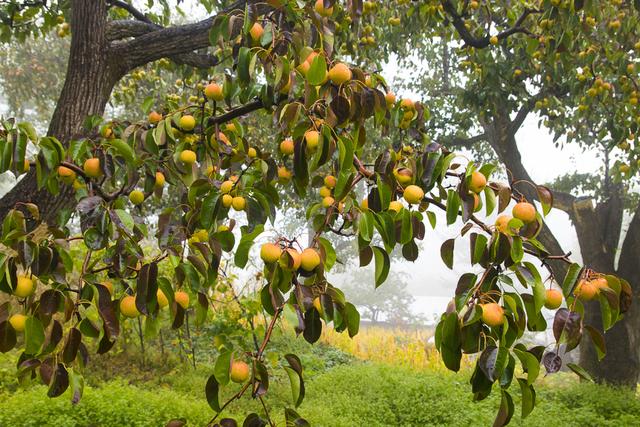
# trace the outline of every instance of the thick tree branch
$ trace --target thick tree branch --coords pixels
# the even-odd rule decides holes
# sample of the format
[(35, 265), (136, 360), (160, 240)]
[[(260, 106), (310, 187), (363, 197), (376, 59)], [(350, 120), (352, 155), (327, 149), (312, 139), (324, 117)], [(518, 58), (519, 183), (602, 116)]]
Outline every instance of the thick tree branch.
[(219, 63), (219, 59), (212, 55), (204, 54), (200, 54), (194, 52), (170, 57), (171, 60), (178, 64), (182, 64), (191, 66), (197, 68), (207, 68), (215, 66)]
[[(120, 40), (131, 37), (136, 37), (163, 29), (163, 27), (152, 23), (130, 20), (117, 20), (109, 23), (107, 29), (107, 39), (110, 41)], [(200, 54), (192, 52), (182, 54), (169, 57), (173, 61), (178, 64), (183, 64), (198, 68), (208, 68), (218, 64), (218, 59), (212, 55)]]
[[(131, 40), (114, 44), (114, 50), (121, 56), (126, 69), (130, 70), (150, 62), (167, 57), (173, 57), (199, 49), (209, 47), (209, 31), (214, 20), (214, 16), (196, 23), (165, 28), (143, 34)], [(247, 3), (253, 3), (258, 0), (239, 0), (219, 12), (222, 14), (237, 10), (242, 11)]]
[(163, 28), (158, 25), (134, 20), (117, 20), (111, 21), (107, 24), (106, 36), (109, 41), (121, 40), (127, 38), (140, 36), (157, 30)]
[(583, 200), (586, 198), (580, 198), (576, 197), (569, 193), (564, 192), (555, 190), (552, 190), (554, 200), (553, 207), (557, 209), (561, 210), (566, 213), (571, 217), (573, 215), (574, 207), (574, 202)]
[(532, 109), (535, 104), (535, 100), (532, 99), (521, 106), (510, 126), (509, 131), (511, 134), (515, 135), (522, 125), (524, 121)]
[[(527, 116), (531, 112), (536, 101), (544, 95), (540, 92), (521, 106), (515, 117), (508, 126), (508, 138), (513, 138), (515, 142), (515, 135), (522, 125)], [(574, 211), (574, 203), (579, 199), (569, 193), (553, 190), (554, 203), (554, 207), (565, 212), (571, 216)], [(523, 171), (524, 169), (518, 155), (517, 158), (518, 161)], [(515, 158), (511, 163), (512, 167), (516, 163)], [(516, 179), (523, 179), (521, 178), (513, 177)], [(520, 170), (520, 166), (516, 169)], [(512, 149), (517, 150), (517, 147)], [(507, 166), (510, 170), (512, 169), (508, 166)], [(506, 155), (501, 157), (507, 157)]]

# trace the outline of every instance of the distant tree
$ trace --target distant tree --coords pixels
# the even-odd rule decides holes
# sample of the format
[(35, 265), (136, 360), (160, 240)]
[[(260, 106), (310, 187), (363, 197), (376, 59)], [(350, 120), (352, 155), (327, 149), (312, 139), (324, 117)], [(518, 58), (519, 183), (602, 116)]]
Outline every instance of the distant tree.
[(412, 313), (411, 304), (416, 300), (407, 290), (409, 275), (404, 272), (396, 272), (390, 275), (385, 286), (375, 288), (369, 279), (360, 271), (351, 269), (351, 274), (345, 274), (342, 288), (346, 295), (353, 304), (364, 309), (361, 317), (375, 323), (383, 320), (395, 325), (403, 325), (421, 323), (425, 320), (423, 316)]

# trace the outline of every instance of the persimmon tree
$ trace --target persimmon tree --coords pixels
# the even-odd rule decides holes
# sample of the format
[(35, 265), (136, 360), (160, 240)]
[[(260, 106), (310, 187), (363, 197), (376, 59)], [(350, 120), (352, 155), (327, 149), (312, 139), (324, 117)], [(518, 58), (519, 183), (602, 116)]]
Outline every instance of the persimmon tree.
[[(327, 325), (353, 336), (358, 332), (360, 314), (326, 278), (336, 261), (333, 245), (325, 236), (333, 233), (356, 240), (361, 265), (374, 264), (376, 286), (383, 286), (389, 272), (391, 251), (397, 246), (406, 260), (416, 261), (419, 243), (427, 234), (426, 222), (435, 225), (437, 210), (444, 211), (447, 226), (463, 223), (458, 236), (442, 243), (440, 257), (451, 268), (456, 241), (470, 239), (470, 270), (460, 277), (454, 297), (436, 328), (436, 345), (448, 369), (459, 371), (463, 354), (478, 354), (470, 385), (475, 400), (485, 399), (496, 385), (502, 397), (495, 424), (508, 424), (514, 412), (512, 395), (517, 381), (525, 417), (535, 406), (534, 384), (543, 365), (548, 373), (557, 372), (563, 364), (562, 356), (576, 347), (584, 335), (590, 335), (601, 355), (606, 354), (602, 331), (616, 323), (631, 305), (631, 286), (623, 279), (572, 263), (566, 254), (550, 252), (537, 238), (554, 200), (548, 188), (530, 183), (541, 203), (537, 209), (520, 190), (491, 179), (494, 166), (477, 164), (430, 140), (424, 126), (427, 106), (409, 99), (397, 99), (377, 72), (345, 62), (357, 42), (370, 49), (375, 40), (360, 22), (374, 3), (320, 1), (301, 4), (276, 0), (263, 3), (240, 1), (201, 23), (165, 28), (124, 1), (72, 1), (70, 28), (65, 27), (54, 4), (12, 2), (11, 25), (18, 33), (53, 25), (72, 32), (70, 64), (65, 87), (47, 136), (38, 136), (31, 125), (3, 119), (0, 137), (0, 170), (26, 175), (8, 196), (12, 206), (3, 219), (0, 288), (9, 298), (0, 311), (0, 351), (21, 348), (17, 374), (41, 379), (52, 398), (71, 388), (76, 403), (82, 395), (82, 373), (91, 352), (108, 353), (118, 338), (121, 323), (142, 316), (148, 321), (168, 309), (174, 327), (180, 327), (188, 310), (208, 311), (221, 264), (227, 260), (244, 269), (254, 241), (276, 217), (282, 190), (301, 196), (320, 188), (324, 194), (305, 210), (312, 231), (307, 242), (284, 234), (259, 248), (264, 270), (259, 302), (270, 319), (264, 335), (251, 349), (223, 344), (204, 393), (214, 412), (210, 425), (226, 407), (247, 394), (263, 403), (264, 413), (247, 415), (245, 425), (275, 425), (264, 401), (274, 370), (283, 368), (291, 381), (292, 407), (284, 409), (287, 422), (308, 425), (295, 409), (304, 399), (304, 372), (298, 356), (286, 353), (276, 365), (266, 358), (273, 329), (286, 309), (296, 313), (296, 332), (313, 344)], [(105, 120), (100, 116), (112, 87), (128, 70), (163, 57), (201, 67), (216, 65), (226, 56), (234, 60), (219, 78), (183, 85), (185, 97), (167, 97), (162, 104), (150, 105), (147, 121)], [(251, 114), (270, 114), (277, 151), (243, 133), (241, 117)], [(555, 346), (527, 348), (521, 341), (526, 331), (546, 331), (543, 307), (554, 310)], [(145, 204), (167, 192), (181, 195), (178, 203), (165, 209), (156, 220), (140, 215)], [(394, 130), (397, 140), (374, 154), (366, 148), (372, 132), (385, 134)], [(602, 329), (584, 322), (584, 302), (598, 300), (603, 318)], [(138, 20), (107, 21), (107, 4), (127, 11)], [(87, 250), (80, 268), (75, 268), (68, 249), (79, 241)], [(500, 41), (521, 35), (520, 18), (497, 36)], [(566, 277), (555, 277), (550, 262), (567, 263)], [(33, 142), (39, 150), (36, 159), (25, 159), (26, 145)], [(72, 215), (79, 217), (82, 231), (76, 235), (68, 223)], [(493, 225), (481, 217), (498, 210), (501, 214)], [(216, 58), (191, 50), (216, 47)], [(484, 36), (475, 48), (482, 49), (495, 43)], [(578, 365), (566, 365), (582, 377), (590, 376)], [(140, 241), (155, 237), (156, 247), (148, 249)], [(228, 389), (232, 396), (224, 402), (219, 396)], [(79, 96), (87, 102), (65, 105)], [(107, 277), (118, 282), (116, 289), (108, 285)], [(434, 9), (447, 12), (447, 2)], [(16, 26), (17, 10), (24, 24)]]

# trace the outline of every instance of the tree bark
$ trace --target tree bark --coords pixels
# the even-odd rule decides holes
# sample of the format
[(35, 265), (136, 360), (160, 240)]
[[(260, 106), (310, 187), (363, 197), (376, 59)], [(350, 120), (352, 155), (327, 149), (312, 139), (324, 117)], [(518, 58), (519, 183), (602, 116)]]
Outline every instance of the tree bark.
[[(72, 38), (65, 82), (50, 124), (47, 134), (56, 138), (65, 144), (70, 140), (82, 136), (82, 125), (86, 117), (93, 115), (102, 115), (112, 89), (122, 75), (116, 63), (110, 60), (108, 46), (105, 34), (107, 19), (107, 9), (104, 0), (73, 0), (71, 22)], [(57, 223), (61, 211), (74, 205), (75, 201), (74, 190), (68, 185), (62, 185), (59, 195), (53, 195), (46, 190), (37, 188), (35, 167), (11, 190), (0, 200), (0, 219), (19, 202), (30, 202), (39, 205), (43, 220), (50, 224)]]
[[(209, 67), (217, 64), (217, 59), (207, 55), (198, 55), (192, 51), (208, 45), (208, 35), (213, 17), (194, 24), (164, 28), (144, 22), (131, 25), (115, 24), (109, 25), (107, 18), (107, 2), (103, 0), (71, 0), (71, 23), (72, 35), (70, 53), (64, 85), (51, 121), (47, 134), (56, 138), (66, 145), (72, 139), (83, 136), (82, 125), (87, 116), (102, 115), (115, 84), (128, 72), (134, 68), (167, 56), (177, 62), (199, 67)], [(19, 202), (30, 202), (39, 206), (42, 220), (50, 224), (58, 224), (61, 212), (76, 205), (74, 192), (70, 185), (63, 185), (59, 194), (53, 195), (45, 189), (38, 189), (34, 167), (0, 200), (0, 221)], [(243, 10), (245, 4), (257, 0), (238, 0), (222, 11)], [(138, 36), (128, 41), (114, 41), (114, 37), (127, 37), (133, 35)]]

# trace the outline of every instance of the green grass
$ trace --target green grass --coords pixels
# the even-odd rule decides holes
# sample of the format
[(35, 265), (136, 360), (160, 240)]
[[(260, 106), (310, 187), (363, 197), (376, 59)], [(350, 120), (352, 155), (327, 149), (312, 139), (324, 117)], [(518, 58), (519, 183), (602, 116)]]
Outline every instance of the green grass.
[[(267, 358), (270, 368), (270, 385), (266, 402), (277, 425), (284, 426), (283, 409), (292, 405), (288, 378), (272, 356), (291, 352), (300, 356), (305, 370), (306, 398), (297, 411), (314, 426), (340, 427), (413, 426), (468, 426), (491, 425), (499, 405), (500, 394), (497, 388), (486, 401), (473, 403), (469, 385), (469, 370), (456, 374), (429, 367), (419, 370), (382, 363), (364, 362), (334, 347), (324, 344), (309, 345), (303, 339), (292, 339), (286, 332), (276, 331)], [(204, 384), (212, 371), (216, 354), (201, 352), (195, 369), (175, 356), (162, 357), (158, 351), (150, 351), (145, 367), (141, 365), (140, 352), (133, 346), (127, 351), (117, 350), (103, 356), (93, 356), (85, 377), (86, 386), (82, 400), (75, 406), (71, 404), (69, 391), (57, 399), (46, 398), (46, 388), (36, 384), (18, 385), (15, 373), (16, 352), (0, 355), (0, 426), (63, 426), (67, 427), (106, 426), (163, 426), (172, 418), (185, 418), (190, 426), (205, 426), (214, 414), (205, 401)], [(524, 420), (520, 419), (519, 396), (516, 383), (511, 389), (517, 413), (512, 420), (513, 426), (538, 426), (550, 424), (554, 427), (577, 426), (640, 426), (640, 401), (635, 393), (592, 384), (580, 384), (574, 375), (562, 373), (542, 378), (537, 386), (538, 404), (532, 414)], [(233, 417), (255, 412), (263, 414), (260, 403), (247, 396), (231, 404), (222, 416)], [(224, 396), (229, 397), (239, 389), (238, 384), (224, 387)]]
[[(462, 426), (491, 425), (499, 403), (499, 395), (495, 392), (487, 401), (473, 403), (468, 388), (468, 374), (444, 374), (425, 371), (417, 373), (405, 368), (358, 362), (354, 364), (341, 364), (316, 374), (307, 381), (307, 397), (298, 412), (316, 426)], [(202, 389), (208, 368), (203, 367), (197, 370), (187, 369), (166, 372), (163, 378), (131, 385), (122, 380), (108, 381), (97, 387), (87, 387), (79, 404), (72, 406), (68, 394), (56, 399), (46, 398), (46, 388), (39, 386), (0, 394), (0, 426), (163, 426), (169, 419), (184, 417), (191, 426), (205, 425), (213, 414), (204, 400)], [(633, 393), (596, 385), (565, 381), (568, 377), (561, 373), (559, 379), (538, 388), (538, 406), (524, 422), (516, 415), (511, 424), (518, 426), (539, 426), (551, 423), (555, 426), (640, 426), (640, 402)], [(281, 377), (270, 388), (267, 401), (272, 410), (275, 421), (282, 425), (282, 408), (290, 405), (290, 393), (285, 379)], [(259, 406), (248, 397), (230, 406), (231, 410), (226, 416), (259, 410)]]

